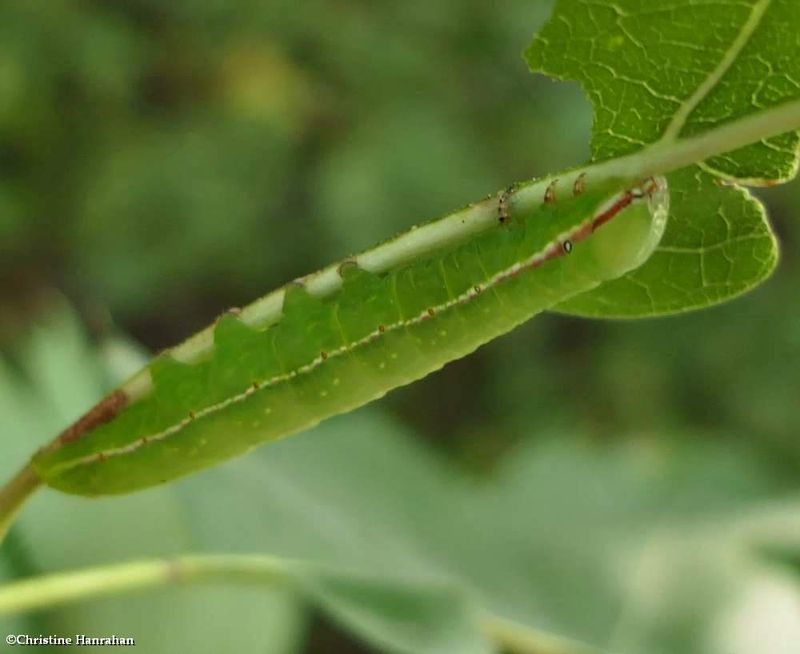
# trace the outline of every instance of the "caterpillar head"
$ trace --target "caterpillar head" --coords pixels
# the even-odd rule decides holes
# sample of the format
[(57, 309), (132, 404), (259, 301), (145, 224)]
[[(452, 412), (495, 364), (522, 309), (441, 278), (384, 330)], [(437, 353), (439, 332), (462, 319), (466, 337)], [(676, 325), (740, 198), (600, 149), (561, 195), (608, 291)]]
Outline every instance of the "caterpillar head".
[(651, 255), (660, 241), (665, 229), (669, 210), (669, 196), (666, 179), (662, 177), (652, 177), (635, 186), (615, 195), (600, 207), (593, 217), (591, 224), (592, 236), (586, 240), (585, 246), (599, 273), (604, 279), (614, 279), (642, 265)]

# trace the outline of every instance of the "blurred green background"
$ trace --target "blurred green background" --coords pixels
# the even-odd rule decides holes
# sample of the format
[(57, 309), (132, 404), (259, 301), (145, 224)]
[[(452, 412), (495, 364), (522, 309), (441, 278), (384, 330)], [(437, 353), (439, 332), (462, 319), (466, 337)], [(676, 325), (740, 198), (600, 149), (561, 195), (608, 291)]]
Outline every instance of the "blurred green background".
[[(0, 459), (4, 476), (86, 407), (138, 357), (132, 342), (149, 352), (174, 344), (231, 306), (240, 306), (295, 277), (518, 181), (586, 161), (592, 112), (578, 87), (529, 75), (519, 54), (549, 13), (551, 2), (454, 0), (375, 3), (363, 1), (207, 0), (102, 2), (89, 0), (5, 1), (0, 6), (0, 345), (5, 353), (0, 403)], [(701, 526), (765, 514), (792, 502), (799, 485), (800, 309), (796, 300), (800, 266), (800, 187), (795, 183), (761, 193), (782, 243), (782, 263), (767, 285), (727, 305), (683, 316), (632, 322), (601, 322), (546, 315), (362, 411), (172, 487), (108, 502), (38, 497), (3, 551), (7, 578), (83, 564), (192, 549), (256, 550), (331, 561), (344, 549), (349, 563), (379, 570), (405, 559), (461, 576), (499, 613), (547, 630), (629, 652), (749, 651), (708, 645), (722, 629), (739, 647), (749, 636), (726, 626), (755, 618), (731, 618), (732, 586), (747, 599), (757, 558), (726, 570), (714, 598), (695, 592), (691, 557), (708, 546), (682, 539), (684, 521)], [(240, 630), (244, 652), (380, 652), (283, 596), (227, 588), (217, 591), (170, 591), (31, 617), (30, 628), (101, 631), (116, 620), (118, 632), (134, 631), (150, 652), (167, 635), (195, 651), (218, 651), (228, 629)], [(669, 581), (655, 581), (651, 611), (624, 610), (642, 579), (639, 569), (615, 570), (612, 594), (603, 565), (578, 546), (613, 537), (613, 552), (656, 540), (667, 524), (689, 553), (671, 553)], [(438, 524), (454, 493), (466, 529), (445, 536)], [(224, 503), (226, 480), (250, 469), (259, 484)], [(215, 606), (219, 623), (192, 637), (198, 613)], [(783, 607), (799, 601), (797, 587), (788, 581)], [(800, 630), (791, 610), (779, 628)], [(176, 616), (169, 620), (152, 607), (170, 606)], [(800, 523), (800, 511), (788, 512), (788, 524)], [(206, 533), (216, 519), (230, 528)], [(486, 541), (481, 524), (501, 538)]]

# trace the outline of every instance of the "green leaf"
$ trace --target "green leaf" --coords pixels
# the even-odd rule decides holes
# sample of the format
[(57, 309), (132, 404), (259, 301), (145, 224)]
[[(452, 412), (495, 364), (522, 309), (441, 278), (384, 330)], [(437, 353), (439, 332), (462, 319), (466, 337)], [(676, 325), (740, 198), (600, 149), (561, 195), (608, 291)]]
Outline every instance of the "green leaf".
[(371, 578), (351, 572), (326, 571), (309, 566), (303, 566), (304, 573), (296, 577), (300, 587), (321, 608), (341, 624), (349, 628), (380, 648), (380, 651), (401, 654), (490, 654), (494, 652), (480, 632), (475, 608), (468, 600), (466, 592), (454, 588), (440, 587), (430, 580), (417, 583), (380, 578)]
[[(95, 504), (65, 495), (50, 493), (35, 497), (0, 550), (0, 578), (28, 577), (37, 572), (89, 566), (143, 556), (173, 557), (186, 549), (205, 551), (259, 551), (270, 545), (293, 560), (310, 545), (307, 558), (336, 565), (280, 562), (304, 598), (337, 622), (384, 650), (401, 654), (489, 654), (489, 650), (474, 617), (475, 608), (463, 590), (417, 565), (395, 566), (392, 572), (383, 567), (389, 548), (378, 553), (379, 566), (371, 567), (366, 562), (369, 550), (353, 514), (353, 538), (346, 543), (318, 528), (325, 522), (324, 510), (292, 500), (301, 490), (289, 476), (301, 479), (304, 474), (269, 469), (264, 463), (244, 459), (239, 468), (223, 471), (223, 477), (203, 475), (170, 487)], [(177, 587), (129, 597), (92, 600), (41, 613), (35, 622), (28, 616), (0, 619), (6, 633), (72, 633), (133, 635), (150, 653), (189, 648), (199, 652), (258, 649), (269, 654), (288, 654), (298, 649), (306, 614), (285, 589), (245, 588), (226, 589)], [(0, 369), (0, 423), (4, 436), (0, 448), (0, 472), (8, 476), (39, 435), (53, 429), (53, 423), (72, 420), (86, 396), (102, 392), (107, 369), (88, 346), (73, 315), (63, 308), (38, 329), (23, 350), (22, 364), (32, 383), (25, 383), (9, 369)], [(103, 348), (112, 354), (113, 375), (125, 377), (141, 363), (134, 348), (118, 340)], [(388, 429), (385, 422), (367, 420), (354, 426), (365, 446), (351, 455), (351, 462), (387, 451), (366, 446), (374, 432)], [(420, 502), (426, 493), (443, 498), (446, 487), (420, 471)], [(12, 555), (20, 547), (35, 569), (21, 569)], [(310, 449), (305, 462), (325, 464)], [(295, 511), (302, 511), (306, 522), (307, 528), (298, 526)], [(60, 378), (80, 370), (70, 385)], [(328, 557), (317, 556), (328, 541)], [(216, 616), (198, 622), (197, 614)], [(351, 556), (360, 550), (364, 558), (358, 561)], [(340, 550), (344, 558), (329, 556)]]
[[(532, 71), (580, 82), (592, 101), (594, 113), (592, 156), (598, 162), (623, 156), (661, 153), (723, 125), (733, 134), (747, 130), (746, 120), (800, 98), (800, 43), (797, 37), (800, 5), (790, 0), (704, 3), (674, 2), (665, 7), (641, 0), (583, 2), (579, 0), (559, 0), (552, 16), (525, 53)], [(668, 175), (674, 210), (663, 240), (663, 249), (624, 280), (615, 280), (563, 306), (563, 311), (595, 316), (648, 316), (700, 308), (727, 300), (759, 284), (770, 274), (778, 255), (759, 203), (754, 199), (748, 207), (738, 189), (714, 189), (712, 175), (751, 184), (772, 184), (793, 178), (797, 168), (798, 132), (792, 131), (740, 147), (731, 140), (731, 153), (710, 153), (700, 167), (710, 175), (702, 176), (695, 170), (684, 170)]]
[[(762, 584), (766, 571), (754, 565), (760, 544), (789, 543), (796, 532), (797, 506), (769, 504), (775, 484), (747, 451), (731, 445), (713, 446), (694, 438), (685, 449), (670, 450), (650, 441), (604, 450), (590, 448), (564, 433), (555, 434), (558, 444), (517, 448), (495, 474), (481, 485), (433, 455), (378, 410), (369, 409), (330, 421), (308, 433), (165, 487), (126, 497), (92, 501), (54, 493), (38, 495), (14, 528), (36, 568), (45, 571), (151, 556), (171, 558), (188, 549), (200, 552), (269, 553), (304, 597), (355, 634), (387, 652), (484, 652), (486, 616), (532, 642), (558, 642), (564, 652), (581, 651), (581, 644), (624, 654), (708, 654), (705, 645)], [(302, 613), (283, 593), (249, 586), (165, 588), (134, 596), (90, 601), (45, 612), (39, 630), (133, 631), (151, 652), (167, 637), (174, 650), (177, 637), (200, 651), (218, 651), (226, 634), (243, 650), (258, 642), (264, 651), (291, 652)], [(57, 353), (63, 337), (43, 332), (40, 341), (45, 351)], [(27, 405), (34, 416), (47, 414), (40, 406), (63, 404), (56, 398)], [(31, 437), (12, 429), (2, 443), (4, 456), (14, 440)], [(91, 354), (86, 350), (63, 364), (85, 366)], [(197, 624), (197, 613), (220, 617)]]
[[(636, 638), (619, 652), (706, 652), (697, 644), (726, 606), (749, 583), (738, 563), (724, 557), (714, 564), (714, 557), (741, 546), (741, 538), (723, 534), (722, 527), (737, 518), (743, 506), (754, 505), (771, 494), (769, 477), (742, 452), (730, 447), (701, 447), (671, 452), (646, 444), (604, 452), (572, 444), (568, 434), (557, 434), (563, 445), (515, 449), (492, 480), (479, 487), (434, 456), (373, 409), (335, 419), (306, 434), (280, 442), (249, 457), (175, 484), (194, 501), (195, 508), (234, 506), (252, 496), (261, 497), (259, 517), (274, 528), (258, 548), (286, 557), (296, 557), (351, 574), (416, 582), (427, 577), (434, 589), (442, 578), (469, 590), (480, 609), (518, 624), (531, 633), (611, 650), (624, 607), (630, 602), (658, 602), (661, 611), (632, 617)], [(228, 514), (219, 522), (202, 524), (204, 529), (216, 533), (223, 548), (245, 549), (254, 541), (243, 537), (236, 514)], [(640, 558), (661, 575), (676, 567), (671, 586), (661, 594), (661, 585), (635, 586)], [(662, 642), (664, 628), (686, 647), (660, 650), (648, 646)], [(685, 556), (703, 568), (677, 567)], [(707, 588), (695, 604), (686, 602), (703, 587)], [(199, 482), (206, 476), (215, 480), (201, 488)], [(690, 546), (680, 543), (691, 534)]]
[[(797, 26), (800, 22), (800, 5), (790, 0), (723, 0), (709, 4), (682, 0), (661, 7), (645, 0), (559, 0), (548, 23), (541, 29), (525, 53), (532, 71), (581, 82), (594, 106), (592, 153), (596, 161), (632, 153), (664, 138), (669, 141), (702, 133), (721, 123), (734, 122), (741, 117), (800, 98)], [(798, 132), (791, 132), (777, 139), (792, 146), (776, 149), (773, 141), (762, 143), (724, 157), (751, 175), (736, 175), (740, 180), (755, 174), (770, 181), (790, 179), (797, 164)]]
[(604, 284), (594, 291), (574, 297), (558, 306), (558, 311), (590, 317), (638, 317), (680, 312), (723, 302), (755, 287), (772, 273), (778, 261), (778, 247), (761, 202), (745, 190), (721, 187), (713, 177), (699, 168), (693, 167), (672, 174), (668, 177), (671, 190), (670, 216), (667, 228), (658, 247), (646, 264), (622, 277)]

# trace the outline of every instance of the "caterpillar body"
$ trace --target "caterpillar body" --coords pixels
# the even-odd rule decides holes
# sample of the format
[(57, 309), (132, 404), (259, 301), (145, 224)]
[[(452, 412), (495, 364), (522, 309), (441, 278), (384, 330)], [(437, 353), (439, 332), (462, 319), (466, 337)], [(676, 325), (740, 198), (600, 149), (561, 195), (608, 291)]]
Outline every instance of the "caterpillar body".
[[(582, 176), (571, 198), (556, 198), (551, 184), (539, 207), (526, 212), (515, 212), (508, 196), (502, 196), (494, 225), (382, 271), (367, 271), (360, 263), (364, 255), (340, 264), (326, 276), (336, 282), (323, 292), (310, 283), (294, 282), (239, 312), (224, 314), (215, 324), (186, 343), (156, 357), (141, 373), (119, 388), (33, 457), (34, 470), (47, 484), (66, 492), (87, 495), (122, 493), (170, 480), (242, 453), (262, 443), (305, 429), (328, 417), (355, 408), (435, 370), (541, 312), (641, 265), (656, 247), (666, 224), (668, 194), (663, 177), (636, 183), (606, 182), (591, 189)], [(259, 322), (266, 306), (276, 308), (271, 320)]]

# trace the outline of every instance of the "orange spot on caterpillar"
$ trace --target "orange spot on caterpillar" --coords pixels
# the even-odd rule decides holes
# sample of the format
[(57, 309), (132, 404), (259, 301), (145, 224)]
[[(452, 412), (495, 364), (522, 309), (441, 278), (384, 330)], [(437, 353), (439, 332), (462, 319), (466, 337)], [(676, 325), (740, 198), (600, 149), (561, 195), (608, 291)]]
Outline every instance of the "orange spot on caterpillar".
[(327, 352), (323, 351), (321, 351), (320, 355), (322, 359), (322, 360), (326, 360), (328, 357), (328, 356)]
[(431, 317), (433, 317), (435, 314), (435, 310), (432, 308), (428, 308), (427, 310), (427, 314)]
[(379, 324), (381, 325), (378, 325), (378, 329), (379, 333), (384, 333), (386, 328), (385, 327), (383, 324)]
[(554, 179), (548, 186), (545, 192), (544, 199), (544, 204), (551, 204), (556, 202), (556, 196), (555, 189), (559, 179)]
[(251, 388), (254, 390), (259, 390), (260, 387), (258, 382), (257, 381), (253, 381), (252, 383), (251, 381)]
[(68, 428), (63, 431), (56, 439), (56, 444), (64, 444), (78, 439), (86, 433), (112, 420), (124, 407), (127, 403), (128, 397), (122, 390), (115, 390), (99, 402)]
[(585, 189), (585, 185), (586, 173), (584, 172), (579, 175), (576, 179), (573, 185), (573, 195), (576, 196), (581, 195)]

